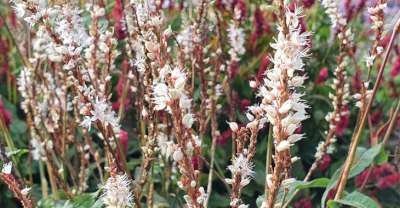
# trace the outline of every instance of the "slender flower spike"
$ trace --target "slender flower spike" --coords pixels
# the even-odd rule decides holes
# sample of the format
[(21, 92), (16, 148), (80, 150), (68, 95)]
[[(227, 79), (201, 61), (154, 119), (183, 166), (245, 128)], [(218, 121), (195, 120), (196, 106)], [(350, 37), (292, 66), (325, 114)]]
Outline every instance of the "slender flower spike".
[(104, 204), (105, 204), (107, 208), (125, 208), (132, 207), (133, 205), (133, 196), (131, 192), (131, 188), (130, 186), (131, 182), (128, 178), (126, 174), (122, 174), (124, 175), (116, 175), (112, 176), (109, 178), (104, 186), (104, 192), (102, 196), (102, 200)]
[(250, 178), (252, 178), (254, 173), (253, 168), (253, 164), (242, 154), (241, 154), (237, 157), (233, 158), (232, 163), (232, 165), (228, 166), (228, 169), (231, 171), (232, 175), (239, 174), (240, 174), (241, 177), (243, 182), (242, 186), (243, 186), (247, 185), (250, 181)]
[(261, 106), (264, 112), (265, 118), (272, 124), (273, 134), (275, 145), (275, 153), (274, 160), (275, 165), (270, 182), (268, 195), (266, 199), (268, 207), (274, 207), (275, 199), (277, 192), (283, 181), (289, 178), (292, 161), (290, 151), (290, 147), (304, 136), (300, 134), (295, 134), (295, 130), (300, 126), (302, 121), (308, 118), (306, 111), (308, 107), (302, 99), (303, 94), (297, 92), (297, 88), (302, 87), (303, 83), (306, 78), (304, 74), (304, 64), (303, 59), (308, 56), (309, 48), (308, 42), (310, 34), (301, 30), (300, 20), (301, 10), (297, 7), (293, 12), (286, 10), (285, 15), (279, 18), (285, 19), (281, 23), (278, 28), (279, 32), (275, 42), (270, 45), (275, 51), (272, 61), (274, 65), (272, 69), (266, 71), (266, 76), (264, 80), (264, 84), (259, 87), (258, 96), (262, 98), (262, 102)]

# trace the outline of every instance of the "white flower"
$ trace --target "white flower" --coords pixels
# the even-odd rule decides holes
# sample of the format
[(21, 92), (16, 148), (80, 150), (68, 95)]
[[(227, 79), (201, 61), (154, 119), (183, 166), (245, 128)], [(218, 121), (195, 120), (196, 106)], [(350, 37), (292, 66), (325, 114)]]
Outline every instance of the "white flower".
[(119, 175), (111, 176), (107, 181), (103, 188), (104, 188), (104, 191), (102, 197), (101, 197), (103, 202), (106, 206), (108, 208), (123, 208), (132, 207), (133, 205), (133, 196), (131, 192), (131, 181), (127, 176), (126, 174), (122, 174), (124, 175)]
[(228, 32), (229, 43), (231, 47), (232, 48), (228, 51), (231, 56), (233, 60), (238, 60), (238, 56), (241, 55), (243, 55), (245, 52), (244, 44), (245, 42), (245, 35), (243, 29), (236, 26), (236, 24), (232, 23), (229, 25)]
[(301, 158), (296, 156), (291, 158), (291, 163), (294, 163), (300, 159)]
[(159, 134), (158, 132), (157, 139), (158, 146), (160, 149), (161, 155), (166, 156), (164, 157), (168, 158), (173, 154), (174, 150), (175, 150), (173, 141), (169, 141), (167, 135), (161, 132)]
[(3, 174), (11, 174), (12, 168), (12, 162), (8, 162), (8, 163), (3, 164), (2, 171)]
[(276, 147), (276, 150), (279, 152), (284, 151), (289, 149), (291, 145), (287, 140), (285, 140), (281, 141)]
[(292, 144), (302, 138), (302, 136), (294, 134), (295, 130), (299, 127), (302, 121), (308, 118), (306, 111), (307, 106), (302, 99), (303, 94), (296, 92), (297, 88), (302, 86), (306, 77), (304, 74), (304, 64), (303, 59), (307, 57), (309, 50), (308, 41), (310, 34), (306, 32), (301, 32), (299, 17), (301, 16), (301, 10), (297, 8), (294, 12), (286, 11), (286, 22), (288, 26), (289, 34), (284, 35), (282, 26), (278, 28), (279, 32), (277, 37), (271, 47), (275, 50), (275, 54), (271, 60), (274, 65), (272, 69), (266, 71), (263, 85), (259, 86), (258, 96), (262, 98), (262, 104), (259, 106), (262, 107), (264, 120), (268, 120), (273, 126), (273, 131), (274, 137), (279, 137), (280, 143), (275, 145), (278, 152), (289, 149)]
[(237, 123), (235, 122), (227, 122), (231, 130), (234, 132), (238, 131), (239, 128)]
[(191, 128), (193, 124), (195, 119), (194, 120), (193, 114), (189, 113), (187, 114), (186, 114), (183, 116), (182, 121), (186, 128)]
[(183, 46), (183, 50), (185, 55), (188, 57), (192, 52), (194, 48), (193, 40), (194, 38), (193, 26), (186, 26), (185, 29), (180, 32), (177, 36), (177, 40), (179, 43), (179, 44)]
[(279, 109), (279, 113), (284, 114), (288, 112), (292, 107), (292, 102), (291, 100), (287, 100)]
[(27, 187), (23, 189), (22, 188), (21, 193), (26, 196), (27, 195), (28, 195), (31, 189), (30, 187)]
[(178, 162), (183, 159), (183, 154), (182, 152), (179, 148), (175, 150), (173, 154), (173, 157), (174, 161)]
[(155, 105), (155, 110), (162, 110), (166, 108), (167, 106), (167, 104), (170, 100), (170, 98), (168, 94), (168, 86), (164, 83), (158, 83), (153, 86), (153, 101)]
[(325, 143), (326, 142), (322, 141), (318, 144), (317, 149), (317, 150), (315, 154), (315, 157), (317, 161), (321, 159), (324, 154), (324, 150), (323, 152), (324, 149), (323, 149), (325, 145)]
[(15, 3), (14, 6), (11, 7), (14, 9), (15, 13), (16, 14), (18, 18), (23, 18), (25, 14), (26, 5), (22, 3)]
[(375, 59), (375, 56), (370, 55), (372, 56), (367, 56), (365, 62), (366, 60), (366, 63), (367, 67), (372, 67), (373, 64)]
[(232, 174), (232, 178), (233, 177), (237, 174), (240, 174), (241, 178), (241, 183), (239, 184), (243, 187), (247, 185), (250, 181), (250, 180), (253, 176), (254, 175), (253, 166), (252, 162), (247, 159), (243, 154), (241, 154), (237, 157), (234, 157), (232, 160), (232, 165), (229, 165), (228, 168)]
[(98, 97), (96, 97), (95, 101), (92, 105), (94, 109), (89, 112), (93, 115), (89, 116), (85, 116), (84, 120), (82, 121), (80, 125), (86, 128), (90, 129), (91, 123), (98, 120), (99, 121), (105, 126), (110, 125), (114, 128), (119, 129), (119, 123), (115, 113), (112, 109), (110, 104), (105, 100), (107, 99), (101, 99)]
[(338, 25), (344, 25), (346, 24), (346, 20), (343, 16), (339, 11), (338, 1), (336, 0), (322, 0), (322, 6), (326, 9), (325, 11), (328, 15), (331, 20), (332, 24), (333, 29), (334, 28)]
[(198, 196), (197, 201), (197, 203), (202, 204), (204, 201), (205, 203), (206, 197), (207, 199), (207, 194), (204, 189), (203, 187), (199, 187), (200, 196)]
[(32, 136), (32, 140), (31, 138), (30, 143), (32, 148), (31, 153), (33, 159), (37, 161), (41, 159), (44, 155), (44, 146), (36, 137)]

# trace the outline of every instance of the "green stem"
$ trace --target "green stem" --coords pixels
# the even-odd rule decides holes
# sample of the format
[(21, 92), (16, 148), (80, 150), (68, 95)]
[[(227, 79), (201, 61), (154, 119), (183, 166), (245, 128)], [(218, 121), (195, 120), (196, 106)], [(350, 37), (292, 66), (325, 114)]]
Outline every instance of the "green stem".
[(271, 164), (272, 159), (272, 155), (273, 137), (273, 127), (270, 123), (268, 133), (268, 137), (266, 153), (266, 167), (265, 174), (266, 172), (265, 185), (265, 196), (267, 196), (268, 188), (267, 180), (269, 172), (269, 168)]

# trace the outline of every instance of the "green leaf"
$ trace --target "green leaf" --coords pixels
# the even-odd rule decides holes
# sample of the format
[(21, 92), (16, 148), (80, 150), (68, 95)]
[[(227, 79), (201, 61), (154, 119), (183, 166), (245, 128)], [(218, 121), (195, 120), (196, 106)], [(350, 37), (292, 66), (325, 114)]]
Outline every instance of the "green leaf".
[(380, 152), (376, 157), (374, 163), (380, 165), (378, 164), (382, 164), (388, 162), (389, 156), (389, 154), (383, 147)]
[(29, 153), (29, 150), (27, 149), (19, 149), (12, 151), (8, 152), (8, 154), (11, 158), (11, 156), (15, 156), (18, 162), (20, 160), (21, 156), (25, 155), (25, 154)]
[[(348, 179), (350, 179), (356, 176), (360, 173), (366, 168), (373, 163), (374, 160), (377, 155), (381, 152), (382, 144), (379, 144), (375, 146), (367, 150), (366, 149), (361, 147), (357, 148), (355, 159), (351, 167)], [(335, 172), (331, 178), (327, 187), (322, 197), (321, 202), (321, 207), (324, 208), (325, 204), (326, 198), (330, 190), (336, 186), (338, 182), (343, 166)]]
[[(325, 188), (328, 184), (330, 180), (327, 178), (318, 178), (308, 182), (300, 181), (296, 181), (290, 184), (286, 193), (286, 195), (283, 187), (280, 188), (277, 198), (276, 203), (282, 203), (283, 205), (283, 200), (286, 199), (285, 202), (287, 199), (291, 199), (294, 198), (295, 194), (296, 191), (299, 190), (311, 188)], [(265, 196), (264, 193), (263, 195), (258, 197), (256, 202), (258, 206), (259, 207), (260, 207)]]
[(77, 196), (72, 199), (73, 203), (73, 207), (92, 208), (95, 203), (95, 198), (97, 194), (97, 193), (93, 194), (82, 194)]
[(333, 208), (336, 207), (335, 203), (340, 204), (341, 204), (357, 208), (378, 208), (379, 206), (374, 200), (360, 192), (355, 191), (351, 193), (342, 198), (343, 199), (333, 201), (333, 200), (328, 201), (328, 206), (329, 208)]
[(14, 119), (11, 124), (10, 127), (11, 132), (15, 134), (22, 134), (26, 132), (27, 131), (27, 127), (26, 123), (18, 119)]

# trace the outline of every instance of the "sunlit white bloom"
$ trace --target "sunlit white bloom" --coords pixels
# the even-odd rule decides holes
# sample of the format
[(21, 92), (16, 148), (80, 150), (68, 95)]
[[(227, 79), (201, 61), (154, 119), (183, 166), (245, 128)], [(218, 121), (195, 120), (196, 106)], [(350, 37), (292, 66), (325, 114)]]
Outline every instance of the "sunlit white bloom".
[(14, 9), (15, 13), (16, 14), (18, 18), (23, 18), (25, 14), (26, 5), (22, 3), (16, 3), (11, 7)]
[[(301, 32), (299, 22), (301, 10), (297, 9), (293, 12), (289, 11), (286, 12), (286, 19), (289, 30), (289, 35), (284, 35), (281, 27), (278, 28), (279, 32), (276, 41), (270, 45), (275, 50), (275, 54), (271, 60), (274, 65), (272, 69), (268, 70), (265, 74), (264, 84), (259, 87), (258, 96), (262, 98), (262, 102), (261, 106), (264, 112), (265, 117), (273, 126), (273, 131), (274, 137), (285, 135), (285, 138), (280, 138), (280, 143), (276, 147), (278, 151), (287, 150), (295, 142), (303, 137), (299, 135), (292, 135), (300, 125), (302, 121), (308, 118), (306, 111), (307, 106), (301, 97), (304, 96), (300, 93), (296, 92), (296, 88), (301, 87), (307, 76), (298, 74), (303, 74), (304, 68), (304, 64), (303, 59), (308, 56), (309, 47), (307, 42), (310, 34), (306, 32)], [(286, 80), (285, 86), (286, 90), (283, 93), (282, 80)], [(279, 133), (282, 129), (285, 133)], [(280, 119), (280, 123), (276, 122)]]
[(93, 110), (90, 111), (91, 115), (89, 116), (85, 116), (85, 117), (81, 123), (81, 127), (82, 126), (89, 129), (92, 124), (92, 122), (99, 121), (105, 126), (110, 125), (114, 128), (119, 129), (119, 123), (115, 113), (112, 109), (110, 104), (104, 99), (100, 99), (98, 96), (93, 104)]
[(160, 149), (161, 155), (166, 156), (164, 157), (169, 158), (173, 153), (175, 149), (173, 141), (168, 140), (168, 136), (165, 134), (161, 132), (157, 134), (157, 140), (158, 146)]
[[(324, 155), (324, 154), (328, 153), (326, 154), (331, 154), (333, 153), (335, 149), (332, 143), (334, 142), (332, 142), (326, 147), (325, 147), (326, 145), (324, 141), (322, 141), (318, 144), (317, 149), (317, 150), (314, 156), (315, 157), (317, 161), (321, 159)], [(323, 149), (326, 148), (326, 150)]]
[(44, 146), (37, 138), (33, 137), (32, 138), (30, 141), (31, 147), (32, 147), (31, 152), (32, 158), (37, 161), (43, 158), (44, 156)]
[(340, 12), (339, 9), (338, 1), (336, 0), (322, 0), (321, 4), (325, 9), (325, 11), (328, 15), (331, 20), (332, 24), (333, 29), (334, 28), (338, 25), (344, 25), (346, 24), (346, 20)]
[(372, 56), (367, 56), (365, 61), (366, 61), (367, 68), (368, 67), (372, 67), (375, 59), (375, 56), (371, 55)]
[(169, 91), (168, 87), (165, 83), (159, 82), (161, 83), (156, 83), (153, 87), (153, 101), (155, 105), (155, 110), (162, 110), (166, 108), (167, 107), (167, 103), (171, 100), (169, 96)]
[(197, 203), (201, 204), (206, 201), (207, 195), (207, 194), (204, 189), (203, 187), (199, 187), (200, 196), (197, 197)]
[(232, 161), (232, 165), (229, 165), (228, 168), (232, 174), (232, 178), (233, 177), (238, 174), (240, 175), (241, 179), (241, 181), (240, 186), (243, 187), (247, 185), (250, 181), (254, 174), (252, 162), (247, 159), (243, 154), (241, 154), (238, 156), (233, 158)]
[(238, 56), (243, 55), (245, 52), (244, 44), (245, 42), (245, 35), (243, 29), (237, 26), (236, 24), (232, 23), (229, 25), (228, 32), (229, 43), (231, 47), (230, 51), (229, 49), (229, 54), (230, 54), (232, 59), (234, 60), (238, 60), (239, 59)]
[(189, 113), (187, 115), (186, 113), (182, 119), (182, 121), (186, 128), (191, 128), (195, 120), (193, 116), (193, 114)]
[(179, 149), (181, 148), (178, 148), (174, 151), (173, 156), (174, 161), (178, 162), (182, 160), (183, 158), (183, 154), (181, 150)]
[(177, 41), (178, 41), (180, 45), (182, 45), (184, 53), (188, 58), (194, 49), (193, 39), (194, 39), (194, 30), (193, 26), (186, 26), (177, 36)]
[(22, 188), (21, 193), (26, 196), (27, 195), (28, 195), (31, 190), (31, 188), (29, 187), (27, 187), (23, 189)]
[(239, 128), (237, 123), (235, 122), (227, 122), (231, 130), (234, 132), (238, 131)]
[(279, 152), (287, 150), (289, 150), (291, 145), (289, 142), (290, 141), (284, 140), (280, 142), (279, 142), (277, 146), (276, 145), (276, 150)]
[(372, 24), (371, 28), (375, 30), (381, 28), (384, 24), (383, 20), (380, 15), (383, 15), (383, 10), (387, 7), (387, 3), (383, 3), (379, 4), (379, 3), (372, 7), (368, 7), (368, 9), (367, 10), (370, 15), (370, 19), (372, 20)]
[(104, 188), (104, 191), (102, 197), (101, 197), (104, 204), (109, 208), (125, 208), (132, 207), (133, 205), (133, 196), (131, 192), (131, 180), (127, 177), (126, 173), (122, 175), (115, 175), (110, 177), (107, 181), (103, 188)]
[(11, 174), (12, 168), (12, 162), (7, 162), (9, 163), (4, 163), (2, 169), (1, 173), (2, 172), (4, 174)]

